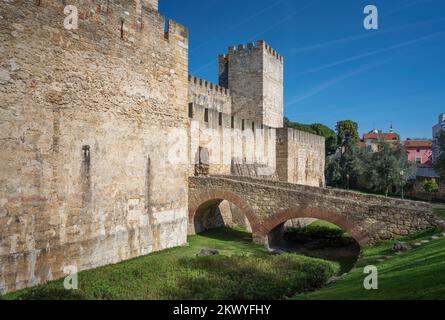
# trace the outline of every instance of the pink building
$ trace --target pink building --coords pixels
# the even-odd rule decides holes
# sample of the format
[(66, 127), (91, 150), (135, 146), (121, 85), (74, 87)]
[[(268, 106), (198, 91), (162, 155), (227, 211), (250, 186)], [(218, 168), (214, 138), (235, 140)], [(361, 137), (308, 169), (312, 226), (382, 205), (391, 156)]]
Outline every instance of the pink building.
[(432, 165), (432, 154), (433, 156), (432, 147), (432, 140), (407, 140), (403, 142), (406, 149), (409, 162), (410, 161), (415, 162), (419, 165), (423, 165), (428, 166)]

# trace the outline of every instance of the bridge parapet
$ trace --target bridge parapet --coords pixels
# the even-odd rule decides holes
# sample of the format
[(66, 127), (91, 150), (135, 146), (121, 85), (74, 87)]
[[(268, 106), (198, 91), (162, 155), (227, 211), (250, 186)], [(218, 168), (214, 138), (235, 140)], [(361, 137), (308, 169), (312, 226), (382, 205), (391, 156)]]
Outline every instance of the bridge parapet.
[(242, 182), (266, 185), (272, 187), (287, 189), (299, 192), (309, 192), (318, 194), (324, 196), (329, 196), (342, 198), (351, 200), (367, 202), (367, 203), (382, 204), (393, 206), (398, 206), (401, 208), (406, 207), (410, 209), (417, 208), (420, 210), (424, 210), (427, 212), (431, 212), (432, 208), (431, 204), (426, 202), (386, 197), (382, 195), (376, 195), (341, 189), (331, 188), (325, 188), (302, 185), (296, 184), (273, 180), (268, 180), (256, 177), (238, 176), (215, 175), (211, 177), (217, 178), (235, 180)]
[(224, 200), (228, 200), (237, 206), (246, 216), (250, 223), (254, 234), (261, 237), (266, 237), (276, 227), (290, 219), (301, 218), (315, 218), (328, 221), (339, 226), (349, 233), (361, 244), (377, 242), (435, 226), (438, 221), (432, 211), (431, 205), (427, 203), (383, 197), (342, 190), (312, 187), (248, 177), (220, 176), (208, 176), (206, 177), (190, 177), (189, 182), (189, 214), (190, 224), (193, 224), (195, 215), (203, 205), (209, 204), (216, 205)]

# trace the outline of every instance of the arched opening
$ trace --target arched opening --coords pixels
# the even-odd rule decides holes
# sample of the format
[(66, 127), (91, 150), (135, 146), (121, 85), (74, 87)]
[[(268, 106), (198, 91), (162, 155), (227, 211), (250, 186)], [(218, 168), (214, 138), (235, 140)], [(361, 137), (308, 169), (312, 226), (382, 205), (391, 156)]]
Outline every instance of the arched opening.
[(361, 245), (367, 242), (368, 238), (366, 234), (356, 227), (353, 222), (349, 221), (341, 215), (328, 212), (324, 212), (314, 209), (293, 209), (283, 212), (277, 213), (264, 223), (262, 227), (266, 247), (273, 252), (289, 252), (338, 262), (342, 272), (347, 272), (354, 266), (360, 255), (361, 249)]
[(220, 234), (224, 238), (230, 234), (236, 236), (244, 241), (252, 242), (252, 231), (257, 225), (257, 220), (251, 208), (239, 197), (236, 194), (226, 191), (211, 190), (194, 197), (189, 204), (189, 234), (196, 234), (207, 235), (213, 237)]
[(211, 200), (200, 205), (193, 216), (193, 229), (195, 234), (199, 234), (209, 230), (225, 228), (240, 230), (250, 234), (253, 232), (248, 218), (236, 204), (227, 200), (216, 199), (218, 200)]

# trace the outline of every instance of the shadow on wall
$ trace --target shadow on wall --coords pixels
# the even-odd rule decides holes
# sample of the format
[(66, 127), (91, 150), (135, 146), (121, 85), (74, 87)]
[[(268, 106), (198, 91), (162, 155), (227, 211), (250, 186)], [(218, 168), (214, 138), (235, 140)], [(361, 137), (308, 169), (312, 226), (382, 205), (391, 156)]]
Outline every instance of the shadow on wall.
[(236, 228), (240, 228), (252, 233), (252, 230), (250, 224), (247, 218), (237, 206), (227, 201), (218, 202), (214, 202), (203, 205), (196, 213), (194, 219), (194, 225), (196, 234), (209, 230), (223, 227)]

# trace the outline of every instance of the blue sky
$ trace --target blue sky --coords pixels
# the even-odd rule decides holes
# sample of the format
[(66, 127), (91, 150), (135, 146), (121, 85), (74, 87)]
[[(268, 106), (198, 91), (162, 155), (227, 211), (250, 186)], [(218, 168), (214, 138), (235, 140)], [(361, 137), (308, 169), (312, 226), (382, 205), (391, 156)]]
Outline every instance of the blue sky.
[[(402, 137), (431, 137), (431, 127), (438, 122), (438, 114), (445, 111), (445, 1), (441, 0), (268, 0), (160, 0), (160, 13), (187, 26), (190, 32), (190, 73), (217, 83), (217, 55), (226, 52), (228, 46), (264, 39), (276, 50), (285, 57), (285, 115), (292, 120), (304, 123), (323, 123), (333, 128), (338, 120), (351, 119), (359, 123), (361, 134), (375, 128), (388, 130), (391, 123)], [(379, 11), (379, 30), (365, 30), (363, 26), (363, 8), (369, 4), (376, 5)]]

